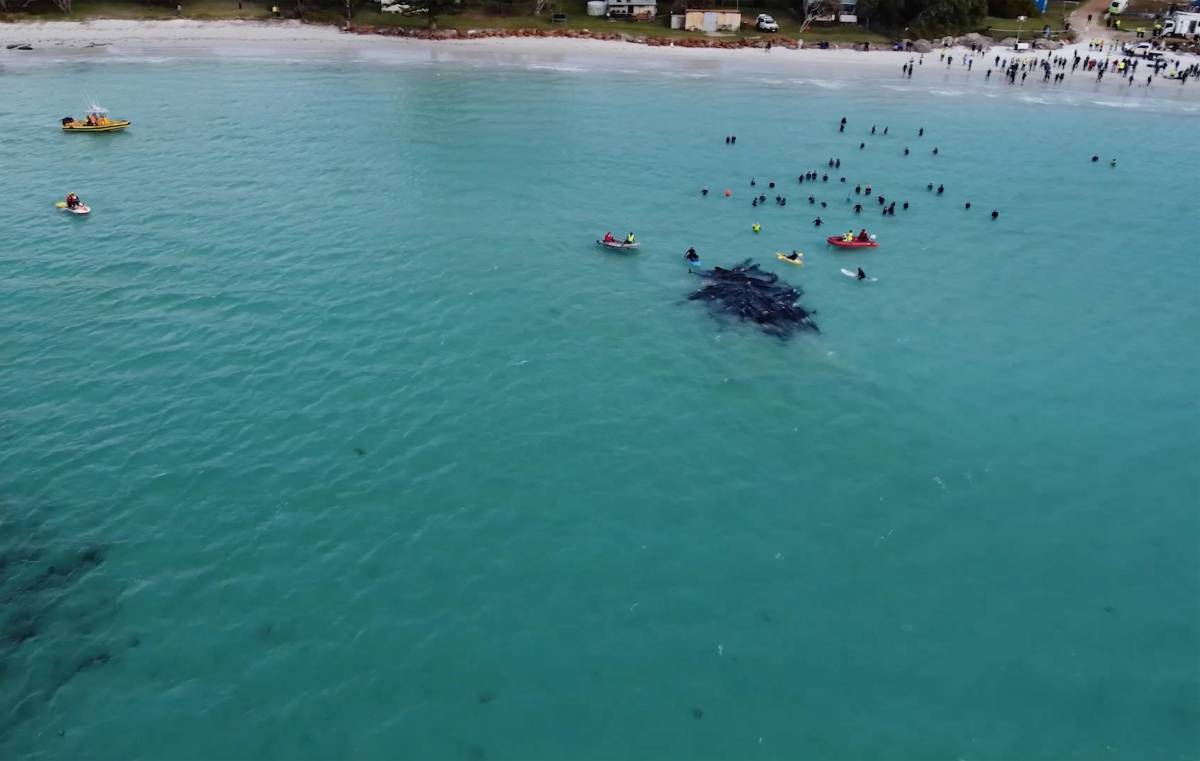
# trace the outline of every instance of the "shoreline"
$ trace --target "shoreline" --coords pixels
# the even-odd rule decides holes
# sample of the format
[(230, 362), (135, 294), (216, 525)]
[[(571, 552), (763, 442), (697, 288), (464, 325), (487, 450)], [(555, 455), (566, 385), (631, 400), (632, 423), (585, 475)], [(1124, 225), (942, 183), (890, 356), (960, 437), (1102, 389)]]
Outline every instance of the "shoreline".
[[(459, 63), (586, 71), (609, 67), (649, 74), (671, 72), (686, 76), (757, 74), (819, 85), (868, 80), (895, 89), (948, 88), (1017, 94), (1026, 98), (1059, 93), (1125, 97), (1138, 94), (1168, 101), (1200, 101), (1200, 92), (1192, 81), (1182, 86), (1167, 79), (1147, 88), (1144, 78), (1128, 86), (1114, 75), (1099, 82), (1087, 72), (1068, 76), (1062, 84), (1043, 83), (1039, 70), (1027, 84), (1014, 87), (1002, 83), (999, 70), (984, 78), (995, 57), (1013, 58), (1013, 50), (998, 45), (973, 54), (966, 47), (952, 47), (943, 51), (955, 57), (951, 67), (939, 60), (941, 50), (924, 54), (902, 51), (775, 47), (771, 53), (755, 46), (734, 48), (644, 43), (605, 37), (504, 35), (458, 36), (436, 39), (347, 32), (332, 26), (293, 21), (233, 21), (96, 19), (89, 21), (43, 21), (0, 24), (0, 67), (47, 64), (51, 62), (197, 58), (273, 60), (292, 62), (329, 60), (390, 63)], [(1020, 53), (1019, 60), (1042, 61), (1048, 56), (1107, 57), (1090, 49), (1085, 40), (1053, 51), (1039, 50)], [(910, 61), (919, 61), (914, 78), (903, 77), (899, 70)], [(1172, 54), (1185, 68), (1200, 59), (1197, 55)], [(33, 50), (8, 49), (18, 43), (30, 43)], [(962, 65), (965, 57), (974, 57), (973, 71)]]

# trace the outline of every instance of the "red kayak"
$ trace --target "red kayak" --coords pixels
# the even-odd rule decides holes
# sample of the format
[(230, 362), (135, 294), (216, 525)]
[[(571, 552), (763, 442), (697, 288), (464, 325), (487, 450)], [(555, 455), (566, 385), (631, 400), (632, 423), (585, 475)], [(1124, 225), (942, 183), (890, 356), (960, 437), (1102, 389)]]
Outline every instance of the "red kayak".
[(861, 248), (878, 247), (878, 242), (873, 240), (867, 241), (847, 241), (843, 238), (838, 236), (831, 236), (826, 239), (829, 245), (841, 248)]

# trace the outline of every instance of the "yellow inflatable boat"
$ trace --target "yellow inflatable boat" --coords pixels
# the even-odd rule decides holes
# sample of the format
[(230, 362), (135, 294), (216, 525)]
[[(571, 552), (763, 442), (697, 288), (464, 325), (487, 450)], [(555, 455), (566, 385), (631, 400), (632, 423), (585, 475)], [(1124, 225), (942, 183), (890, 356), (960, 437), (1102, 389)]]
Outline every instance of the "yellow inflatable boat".
[(88, 110), (84, 120), (78, 121), (72, 117), (66, 117), (61, 120), (63, 132), (110, 132), (123, 130), (131, 125), (131, 121), (110, 119), (107, 110), (97, 106), (91, 106)]

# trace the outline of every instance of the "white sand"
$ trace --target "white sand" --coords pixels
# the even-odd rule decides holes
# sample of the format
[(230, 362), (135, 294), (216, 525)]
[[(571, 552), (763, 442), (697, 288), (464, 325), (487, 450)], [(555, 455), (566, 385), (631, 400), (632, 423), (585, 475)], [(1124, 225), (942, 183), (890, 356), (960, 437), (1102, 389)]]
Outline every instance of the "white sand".
[[(985, 72), (996, 56), (1012, 57), (1013, 51), (997, 47), (978, 55), (970, 74), (960, 63), (968, 50), (952, 49), (955, 64), (947, 69), (936, 53), (926, 54), (913, 79), (901, 79), (901, 65), (922, 56), (905, 52), (774, 48), (769, 54), (760, 49), (720, 49), (646, 46), (633, 43), (566, 38), (487, 38), (472, 40), (425, 41), (344, 33), (331, 26), (302, 24), (294, 21), (195, 21), (183, 19), (158, 21), (110, 20), (0, 24), (0, 65), (69, 58), (158, 56), (171, 57), (217, 56), (301, 60), (337, 59), (428, 62), (443, 61), (556, 68), (647, 70), (738, 76), (753, 74), (806, 80), (817, 85), (866, 77), (915, 86), (999, 87), (1000, 71), (993, 72), (992, 82), (985, 82)], [(1055, 89), (1091, 87), (1095, 77), (1078, 72)], [(1095, 55), (1084, 42), (1058, 50), (1056, 56)], [(1043, 89), (1040, 73), (1032, 72), (1025, 90)], [(33, 51), (6, 50), (6, 44), (31, 43)], [(1107, 89), (1119, 87), (1114, 73), (1102, 86)], [(1200, 87), (1188, 83), (1189, 99), (1200, 95)], [(1047, 51), (1034, 51), (1021, 56), (1045, 58)]]

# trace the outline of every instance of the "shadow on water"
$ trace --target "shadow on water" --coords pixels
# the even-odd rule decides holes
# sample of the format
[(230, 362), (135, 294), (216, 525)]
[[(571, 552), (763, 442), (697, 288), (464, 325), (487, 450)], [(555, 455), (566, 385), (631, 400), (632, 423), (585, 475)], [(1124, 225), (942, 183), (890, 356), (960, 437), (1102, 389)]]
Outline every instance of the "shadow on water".
[(44, 710), (54, 694), (82, 672), (102, 667), (112, 659), (114, 649), (107, 637), (116, 607), (116, 595), (103, 582), (96, 570), (105, 562), (107, 549), (103, 544), (68, 536), (32, 515), (33, 509), (10, 500), (0, 500), (0, 718), (0, 749), (5, 745), (14, 731)]

